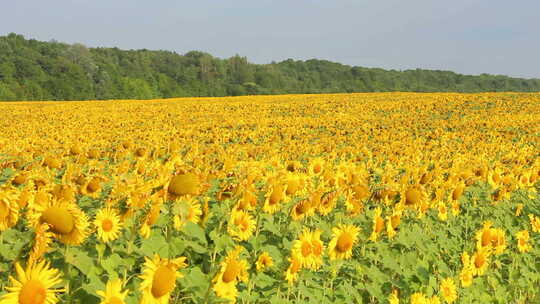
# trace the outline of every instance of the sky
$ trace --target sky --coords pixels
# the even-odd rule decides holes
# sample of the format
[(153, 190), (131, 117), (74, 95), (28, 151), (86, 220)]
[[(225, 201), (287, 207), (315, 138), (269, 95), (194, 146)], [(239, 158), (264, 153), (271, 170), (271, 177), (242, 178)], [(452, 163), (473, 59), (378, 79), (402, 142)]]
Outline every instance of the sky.
[(517, 77), (540, 78), (540, 0), (455, 0), (451, 1), (429, 0), (244, 0), (200, 0), (192, 1), (170, 0), (14, 0), (2, 2), (0, 14), (0, 36), (12, 32), (43, 41), (55, 40), (70, 43), (81, 43), (91, 47), (117, 47), (123, 49), (171, 50), (183, 54), (192, 50), (204, 51), (221, 58), (227, 58), (238, 54), (255, 63), (268, 63), (291, 58), (297, 60), (324, 59), (350, 65), (400, 70), (420, 68), (453, 71), (466, 74), (501, 74)]

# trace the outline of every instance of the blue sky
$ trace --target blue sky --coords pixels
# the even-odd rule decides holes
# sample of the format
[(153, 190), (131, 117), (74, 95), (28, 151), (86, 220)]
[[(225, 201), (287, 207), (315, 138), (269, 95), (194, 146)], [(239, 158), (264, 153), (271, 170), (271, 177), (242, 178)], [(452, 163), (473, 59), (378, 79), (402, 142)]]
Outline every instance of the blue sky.
[(352, 65), (398, 69), (420, 68), (449, 70), (469, 74), (489, 73), (540, 79), (540, 0), (505, 1), (497, 0), (461, 0), (447, 1), (425, 0), (382, 0), (378, 1), (356, 0), (199, 0), (195, 1), (149, 0), (18, 0), (3, 2), (0, 14), (0, 35), (15, 32), (29, 38), (48, 41), (52, 39), (70, 43), (78, 42), (90, 46), (118, 47), (124, 49), (164, 49), (184, 53), (191, 50), (201, 50), (223, 59), (240, 53), (254, 63), (266, 63), (290, 58), (303, 60), (313, 58), (326, 59)]

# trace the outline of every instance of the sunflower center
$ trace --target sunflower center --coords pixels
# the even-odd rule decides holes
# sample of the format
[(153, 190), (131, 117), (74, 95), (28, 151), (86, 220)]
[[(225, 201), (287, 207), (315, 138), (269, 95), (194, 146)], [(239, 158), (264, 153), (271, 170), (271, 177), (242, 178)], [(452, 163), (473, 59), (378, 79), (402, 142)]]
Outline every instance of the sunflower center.
[(99, 179), (95, 178), (93, 178), (88, 184), (87, 188), (88, 192), (92, 193), (97, 192), (100, 188), (100, 183)]
[(166, 266), (159, 266), (155, 272), (153, 278), (151, 292), (155, 298), (159, 298), (170, 292), (174, 289), (176, 281), (176, 274), (174, 270)]
[(108, 302), (105, 303), (109, 304), (124, 304), (124, 301), (123, 301), (119, 298), (115, 296), (113, 296), (109, 298)]
[(106, 232), (108, 232), (112, 230), (113, 226), (113, 222), (109, 219), (104, 219), (102, 223), (102, 229)]
[(481, 242), (482, 240), (482, 245), (483, 247), (491, 244), (491, 240), (492, 238), (490, 229), (486, 229), (482, 234), (482, 237)]
[(168, 192), (174, 195), (180, 196), (188, 194), (194, 195), (197, 194), (198, 186), (199, 188), (199, 183), (197, 177), (193, 174), (188, 173), (186, 174), (180, 174), (173, 177), (170, 183), (168, 188)]
[(301, 248), (301, 252), (304, 257), (306, 257), (312, 253), (312, 246), (307, 242), (303, 242)]
[(234, 280), (235, 280), (239, 273), (239, 267), (238, 262), (234, 261), (232, 261), (228, 263), (225, 271), (222, 276), (223, 282), (228, 283)]
[(407, 191), (405, 195), (406, 197), (405, 204), (408, 205), (414, 205), (418, 204), (421, 200), (421, 192), (417, 189), (413, 188), (408, 190)]
[(19, 294), (19, 299), (18, 303), (23, 304), (41, 304), (45, 303), (46, 297), (46, 289), (40, 281), (36, 280), (28, 280), (22, 287)]
[(315, 164), (313, 170), (315, 174), (319, 174), (322, 170), (322, 168), (321, 164)]
[(346, 252), (352, 248), (353, 242), (352, 236), (348, 233), (343, 233), (339, 236), (336, 247), (339, 252), (342, 252), (340, 253)]
[(480, 268), (484, 265), (485, 261), (485, 260), (484, 256), (480, 254), (481, 255), (477, 255), (474, 262), (476, 268)]
[(44, 212), (41, 217), (42, 221), (50, 225), (52, 231), (60, 234), (68, 234), (72, 232), (74, 228), (74, 221), (73, 217), (66, 208), (58, 207), (50, 207)]

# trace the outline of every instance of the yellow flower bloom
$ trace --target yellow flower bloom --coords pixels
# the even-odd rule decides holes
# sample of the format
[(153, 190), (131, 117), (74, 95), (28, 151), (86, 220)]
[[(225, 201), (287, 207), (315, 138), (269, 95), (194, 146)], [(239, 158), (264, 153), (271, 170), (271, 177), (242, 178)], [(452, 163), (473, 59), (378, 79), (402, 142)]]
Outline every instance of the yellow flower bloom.
[(352, 254), (352, 250), (357, 240), (360, 229), (358, 227), (351, 225), (337, 225), (339, 226), (332, 229), (333, 233), (333, 237), (328, 246), (328, 253), (331, 260), (338, 259), (347, 259), (351, 258)]

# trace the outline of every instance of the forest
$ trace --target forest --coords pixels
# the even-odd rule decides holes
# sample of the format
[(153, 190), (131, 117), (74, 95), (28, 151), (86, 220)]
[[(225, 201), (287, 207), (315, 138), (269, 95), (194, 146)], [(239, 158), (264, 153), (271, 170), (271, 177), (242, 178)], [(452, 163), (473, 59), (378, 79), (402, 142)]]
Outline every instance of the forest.
[(497, 75), (482, 74), (477, 76), (460, 74), (448, 71), (416, 69), (400, 71), (350, 66), (324, 60), (287, 60), (265, 64), (253, 64), (245, 57), (238, 55), (225, 59), (217, 58), (202, 51), (191, 51), (182, 55), (172, 51), (138, 50), (122, 50), (118, 48), (93, 48), (80, 44), (70, 44), (54, 41), (44, 42), (26, 38), (18, 33), (0, 37), (0, 101), (23, 100), (74, 100), (151, 99), (190, 96), (224, 96), (315, 93), (387, 92), (391, 91), (414, 92), (483, 92), (512, 91), (523, 92), (540, 91), (540, 79), (523, 79)]

